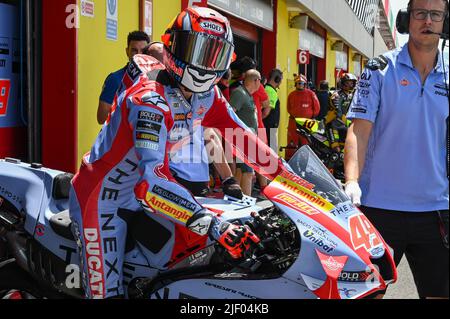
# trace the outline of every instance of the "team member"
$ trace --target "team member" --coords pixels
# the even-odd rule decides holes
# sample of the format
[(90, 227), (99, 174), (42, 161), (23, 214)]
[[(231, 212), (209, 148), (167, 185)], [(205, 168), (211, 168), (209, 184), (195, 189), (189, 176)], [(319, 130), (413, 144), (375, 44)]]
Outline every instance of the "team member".
[(405, 254), (411, 267), (420, 298), (448, 298), (449, 288), (448, 218), (449, 196), (449, 183), (447, 173), (446, 149), (449, 111), (448, 104), (448, 63), (443, 59), (439, 48), (439, 35), (433, 34), (443, 32), (444, 19), (448, 27), (448, 2), (444, 0), (411, 0), (408, 5), (407, 12), (401, 12), (399, 18), (405, 19), (402, 28), (409, 29), (409, 40), (407, 44), (370, 61), (362, 75), (347, 117), (353, 121), (348, 132), (345, 149), (345, 191), (356, 205), (362, 204), (361, 208), (394, 251), (396, 265)]

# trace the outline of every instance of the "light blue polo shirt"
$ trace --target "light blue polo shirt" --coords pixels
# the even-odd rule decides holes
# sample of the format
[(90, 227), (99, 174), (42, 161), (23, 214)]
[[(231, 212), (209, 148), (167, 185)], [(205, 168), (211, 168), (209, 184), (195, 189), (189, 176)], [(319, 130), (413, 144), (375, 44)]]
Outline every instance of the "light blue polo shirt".
[[(360, 180), (362, 192), (362, 205), (370, 207), (392, 210), (416, 212), (449, 209), (449, 184), (446, 167), (446, 120), (449, 115), (448, 94), (445, 88), (444, 67), (440, 51), (436, 68), (430, 73), (423, 87), (419, 73), (413, 66), (407, 44), (401, 48), (384, 54), (388, 61), (387, 67), (383, 70), (373, 70), (366, 68), (363, 73), (347, 116), (348, 119), (365, 119), (375, 124), (369, 141), (365, 164)], [(445, 66), (448, 81), (449, 68), (448, 62)]]

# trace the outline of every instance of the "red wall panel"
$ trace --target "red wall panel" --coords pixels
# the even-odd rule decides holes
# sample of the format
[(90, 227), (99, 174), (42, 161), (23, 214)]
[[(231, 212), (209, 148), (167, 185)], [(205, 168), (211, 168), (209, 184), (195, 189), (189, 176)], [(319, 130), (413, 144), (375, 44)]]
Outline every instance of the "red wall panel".
[(65, 0), (44, 0), (42, 4), (42, 121), (42, 159), (45, 166), (56, 169), (72, 172), (76, 171), (77, 159), (77, 29), (66, 27), (66, 20), (73, 11), (66, 12), (75, 1)]
[(26, 127), (10, 127), (6, 128), (0, 128), (0, 158), (11, 157), (21, 159), (26, 159), (27, 155), (26, 153), (27, 129)]

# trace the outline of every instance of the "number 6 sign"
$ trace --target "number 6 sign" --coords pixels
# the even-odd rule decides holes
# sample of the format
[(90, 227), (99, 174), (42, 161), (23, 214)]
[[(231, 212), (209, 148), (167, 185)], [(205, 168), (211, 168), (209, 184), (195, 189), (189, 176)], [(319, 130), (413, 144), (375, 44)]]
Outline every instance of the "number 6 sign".
[(8, 101), (10, 89), (10, 80), (0, 79), (0, 117), (6, 115), (7, 111)]
[(297, 53), (297, 64), (309, 64), (310, 62), (310, 55), (309, 51), (305, 50), (298, 50)]

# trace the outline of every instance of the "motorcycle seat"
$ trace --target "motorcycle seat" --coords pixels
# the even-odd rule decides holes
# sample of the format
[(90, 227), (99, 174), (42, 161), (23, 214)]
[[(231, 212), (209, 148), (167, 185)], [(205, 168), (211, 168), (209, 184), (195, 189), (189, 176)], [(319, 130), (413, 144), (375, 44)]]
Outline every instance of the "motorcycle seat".
[(69, 240), (75, 240), (75, 239), (71, 230), (71, 224), (72, 222), (69, 215), (69, 209), (54, 215), (50, 218), (50, 225), (53, 231), (60, 236)]

